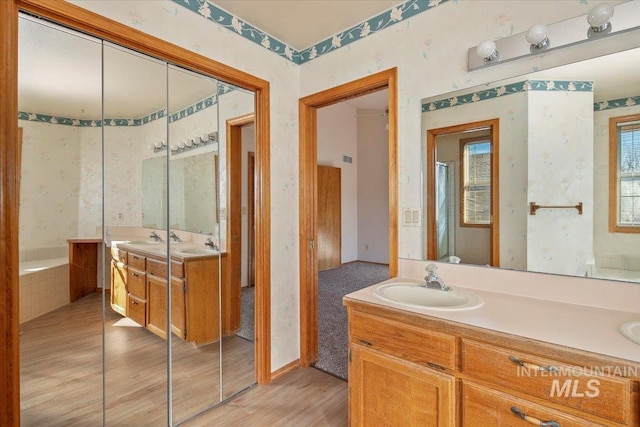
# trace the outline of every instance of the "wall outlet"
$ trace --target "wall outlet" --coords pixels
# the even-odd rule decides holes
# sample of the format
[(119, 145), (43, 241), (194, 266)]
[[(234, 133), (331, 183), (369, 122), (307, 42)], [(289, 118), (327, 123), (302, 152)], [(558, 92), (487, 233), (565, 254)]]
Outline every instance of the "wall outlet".
[(124, 218), (124, 214), (123, 212), (119, 212), (118, 214), (118, 218), (119, 220), (123, 220)]

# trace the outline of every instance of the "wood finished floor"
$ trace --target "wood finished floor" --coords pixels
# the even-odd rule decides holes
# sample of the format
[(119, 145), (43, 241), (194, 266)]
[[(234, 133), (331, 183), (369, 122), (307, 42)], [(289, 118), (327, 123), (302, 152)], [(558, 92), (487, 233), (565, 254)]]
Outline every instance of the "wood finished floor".
[[(98, 292), (45, 315), (21, 325), (21, 408), (22, 426), (102, 426), (102, 297)], [(167, 373), (166, 342), (128, 319), (122, 317), (107, 307), (105, 314), (105, 356), (106, 386), (105, 401), (107, 426), (166, 426), (166, 377)], [(228, 398), (254, 383), (253, 343), (233, 336), (222, 339), (222, 360), (219, 342), (196, 349), (190, 344), (178, 339), (172, 339), (173, 421), (183, 421), (221, 401), (220, 378), (223, 382), (222, 398)], [(221, 359), (225, 369), (219, 370)]]
[[(25, 427), (88, 426), (102, 426), (102, 294), (93, 294), (45, 315), (21, 325), (21, 425)], [(107, 308), (105, 315), (106, 426), (166, 426), (166, 342)], [(257, 386), (183, 424), (187, 426), (342, 426), (347, 424), (347, 383), (315, 369), (298, 369), (276, 380), (267, 386)], [(253, 344), (241, 338), (229, 337), (222, 340), (222, 374), (218, 367), (220, 359), (219, 346), (215, 344), (196, 349), (181, 340), (172, 340), (173, 370), (173, 400), (174, 420), (178, 422), (206, 409), (220, 399), (219, 379), (222, 375), (223, 399), (231, 396), (253, 382)]]

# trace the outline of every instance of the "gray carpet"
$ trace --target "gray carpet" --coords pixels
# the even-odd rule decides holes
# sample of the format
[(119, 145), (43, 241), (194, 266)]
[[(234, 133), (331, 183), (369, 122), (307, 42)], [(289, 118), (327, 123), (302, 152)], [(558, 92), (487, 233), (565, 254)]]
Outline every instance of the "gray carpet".
[(319, 350), (317, 362), (312, 366), (343, 379), (347, 379), (348, 340), (346, 308), (342, 304), (342, 296), (390, 278), (388, 266), (363, 262), (354, 262), (346, 264), (339, 268), (319, 272), (318, 285), (318, 346)]
[[(348, 341), (346, 308), (342, 304), (342, 299), (345, 295), (389, 278), (388, 266), (363, 262), (354, 262), (346, 264), (339, 268), (319, 272), (318, 283), (318, 345), (319, 349), (317, 362), (313, 366), (332, 375), (347, 380)], [(254, 287), (242, 288), (241, 301), (241, 326), (236, 335), (253, 342), (254, 338)]]
[(254, 304), (254, 293), (255, 287), (243, 287), (241, 290), (241, 323), (240, 328), (236, 335), (249, 341), (254, 342), (254, 327), (255, 323), (254, 319), (255, 315)]

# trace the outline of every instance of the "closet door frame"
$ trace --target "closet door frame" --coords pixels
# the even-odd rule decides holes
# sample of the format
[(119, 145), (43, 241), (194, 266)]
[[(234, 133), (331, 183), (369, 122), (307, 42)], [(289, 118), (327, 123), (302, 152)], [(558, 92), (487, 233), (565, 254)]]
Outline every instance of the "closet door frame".
[(256, 224), (256, 317), (255, 373), (258, 384), (267, 384), (271, 381), (270, 276), (270, 89), (269, 82), (137, 30), (67, 2), (34, 0), (12, 0), (0, 2), (0, 50), (4, 53), (0, 62), (0, 92), (2, 100), (0, 104), (0, 313), (0, 399), (0, 426), (20, 426), (19, 310), (18, 241), (19, 168), (17, 88), (18, 68), (18, 12), (23, 11), (156, 58), (235, 85), (255, 93), (256, 159), (256, 217), (260, 219)]

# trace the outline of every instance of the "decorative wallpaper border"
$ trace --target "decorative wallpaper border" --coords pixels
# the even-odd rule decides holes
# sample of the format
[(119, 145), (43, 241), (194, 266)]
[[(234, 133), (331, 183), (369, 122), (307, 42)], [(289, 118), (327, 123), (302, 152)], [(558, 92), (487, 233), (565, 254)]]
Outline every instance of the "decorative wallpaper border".
[(409, 18), (444, 3), (449, 0), (408, 0), (352, 27), (333, 36), (319, 42), (301, 51), (297, 50), (206, 0), (171, 0), (179, 5), (184, 7), (266, 49), (296, 64), (300, 65), (373, 34), (398, 23), (405, 19)]
[(548, 80), (526, 80), (494, 88), (442, 99), (423, 103), (422, 106), (422, 112), (427, 112), (454, 107), (460, 105), (479, 102), (517, 93), (529, 91), (548, 91), (593, 92), (593, 81), (570, 81)]
[[(162, 109), (139, 118), (107, 118), (103, 120), (99, 119), (79, 119), (20, 111), (18, 113), (18, 119), (22, 120), (45, 123), (81, 127), (101, 127), (104, 123), (104, 126), (125, 127), (132, 127), (144, 125), (167, 116), (167, 109)], [(217, 94), (208, 97), (172, 114), (168, 118), (170, 123), (183, 119), (218, 104), (218, 96), (234, 91), (233, 87), (223, 84), (219, 84)]]
[(618, 108), (635, 106), (640, 104), (640, 95), (634, 96), (599, 102), (594, 104), (594, 111), (601, 111)]

